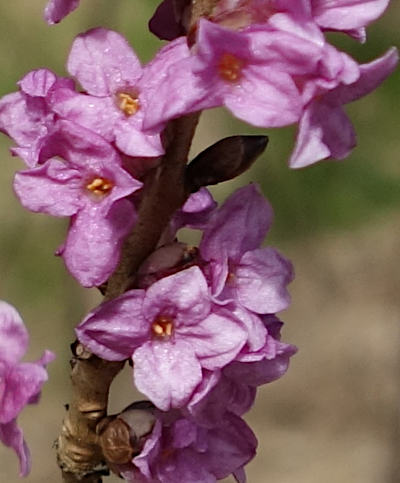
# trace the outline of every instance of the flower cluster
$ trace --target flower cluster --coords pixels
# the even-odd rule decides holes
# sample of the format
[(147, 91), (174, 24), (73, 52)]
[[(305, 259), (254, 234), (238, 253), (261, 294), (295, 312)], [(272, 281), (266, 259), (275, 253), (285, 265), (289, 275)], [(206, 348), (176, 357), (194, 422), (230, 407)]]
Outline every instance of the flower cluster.
[[(388, 4), (388, 0), (379, 0), (371, 2), (341, 1), (234, 0), (218, 2), (206, 20), (202, 19), (192, 28), (194, 45), (168, 70), (167, 81), (161, 87), (160, 93), (168, 91), (170, 95), (165, 102), (154, 99), (144, 124), (146, 128), (154, 128), (166, 120), (186, 113), (219, 106), (224, 106), (237, 117), (253, 125), (261, 127), (279, 127), (295, 123), (299, 124), (296, 143), (289, 161), (290, 167), (299, 168), (327, 158), (344, 159), (356, 144), (354, 130), (342, 107), (347, 104), (373, 91), (394, 69), (398, 61), (397, 51), (393, 48), (375, 61), (360, 65), (353, 59), (328, 43), (324, 35), (326, 31), (341, 31), (362, 41), (366, 40), (365, 27), (382, 13)], [(162, 38), (172, 39), (180, 30), (179, 25), (185, 17), (184, 10), (189, 2), (164, 1), (150, 23), (154, 32)]]
[[(234, 458), (225, 468), (223, 464), (218, 472), (212, 465), (218, 454), (202, 454), (207, 463), (200, 459), (185, 477), (186, 482), (214, 481), (235, 471), (251, 458), (255, 450), (254, 437), (248, 428), (245, 433), (235, 427), (246, 425), (240, 418), (252, 405), (258, 386), (281, 377), (286, 371), (290, 356), (295, 353), (295, 347), (279, 342), (280, 322), (274, 314), (288, 307), (289, 301), (287, 286), (293, 276), (291, 264), (272, 247), (259, 248), (271, 224), (273, 211), (254, 184), (238, 190), (218, 209), (209, 214), (209, 221), (205, 225), (201, 242), (198, 249), (174, 242), (161, 247), (150, 256), (138, 273), (137, 288), (128, 291), (116, 299), (102, 304), (88, 315), (76, 330), (79, 341), (97, 356), (113, 362), (132, 358), (134, 384), (160, 410), (174, 415), (178, 409), (180, 417), (166, 430), (166, 440), (178, 438), (169, 434), (178, 431), (193, 439), (184, 443), (177, 441), (177, 449), (194, 452), (202, 439), (211, 445), (215, 438), (227, 438), (242, 456), (241, 464), (237, 466)], [(167, 476), (155, 476), (161, 470), (158, 466), (150, 476), (144, 473), (145, 481), (170, 482)], [(241, 433), (240, 438), (224, 434), (231, 431)], [(173, 250), (181, 253), (181, 259), (171, 256)], [(203, 203), (203, 210), (209, 213), (209, 204)], [(207, 477), (198, 479), (200, 469)], [(165, 259), (175, 264), (168, 268)], [(249, 434), (247, 442), (243, 441), (245, 434)], [(241, 453), (243, 443), (248, 448)]]
[(54, 359), (54, 354), (49, 351), (45, 351), (42, 357), (37, 362), (20, 362), (21, 357), (25, 354), (28, 344), (28, 333), (18, 312), (10, 305), (0, 300), (0, 440), (15, 451), (20, 461), (20, 475), (25, 476), (29, 473), (31, 464), (29, 450), (24, 440), (23, 433), (16, 420), (18, 415), (27, 404), (33, 404), (38, 402), (42, 385), (47, 379), (46, 365)]
[[(387, 5), (387, 0), (377, 0), (361, 8), (358, 2), (328, 2), (318, 1), (238, 0), (234, 2), (219, 2), (206, 20), (202, 17), (192, 29), (190, 48), (186, 36), (180, 36), (161, 49), (151, 62), (142, 67), (135, 53), (120, 34), (99, 27), (78, 36), (73, 43), (67, 64), (71, 78), (60, 78), (45, 68), (30, 72), (19, 83), (20, 91), (0, 99), (0, 130), (8, 134), (17, 144), (11, 151), (24, 160), (29, 169), (16, 174), (15, 190), (23, 205), (33, 211), (71, 218), (67, 241), (57, 252), (62, 255), (69, 270), (82, 285), (89, 287), (104, 283), (118, 264), (120, 245), (135, 222), (138, 197), (131, 195), (141, 187), (140, 178), (157, 163), (164, 150), (160, 136), (168, 121), (189, 113), (224, 105), (236, 116), (256, 126), (275, 127), (299, 123), (297, 139), (290, 161), (291, 167), (301, 167), (326, 158), (343, 159), (355, 145), (355, 134), (342, 106), (361, 97), (376, 88), (396, 66), (398, 55), (393, 48), (377, 60), (361, 65), (325, 41), (324, 30), (337, 30), (364, 39), (365, 26), (381, 14)], [(58, 12), (53, 21), (77, 6), (77, 2), (61, 1), (49, 2), (47, 12)], [(159, 21), (160, 14), (156, 13), (151, 25), (169, 31), (163, 37), (174, 37), (168, 29), (178, 30), (172, 19), (166, 24)], [(172, 6), (169, 1), (161, 7), (162, 12)], [(83, 90), (76, 90), (74, 78)], [(343, 22), (343, 8), (347, 13)]]
[[(259, 127), (276, 127), (299, 123), (296, 143), (289, 162), (291, 167), (299, 168), (327, 158), (344, 159), (357, 143), (351, 123), (343, 110), (343, 106), (371, 92), (392, 72), (398, 61), (397, 51), (392, 49), (375, 61), (360, 65), (350, 57), (327, 42), (324, 34), (328, 31), (342, 32), (362, 42), (366, 42), (366, 27), (384, 12), (390, 0), (359, 1), (293, 0), (238, 0), (217, 2), (196, 25), (188, 25), (189, 1), (164, 0), (150, 22), (150, 29), (163, 39), (177, 39), (156, 56), (160, 63), (153, 72), (158, 72), (159, 81), (151, 79), (158, 86), (150, 101), (143, 125), (146, 132), (158, 132), (168, 120), (188, 113), (220, 106), (224, 106), (240, 119)], [(51, 23), (57, 22), (79, 4), (77, 0), (50, 0), (46, 10), (46, 18)], [(137, 110), (137, 98), (125, 88), (121, 102), (130, 109)], [(182, 36), (189, 30), (192, 47), (188, 47)], [(94, 95), (105, 96), (105, 88), (100, 88)], [(131, 72), (130, 82), (124, 88), (137, 79), (137, 74)], [(85, 47), (76, 45), (72, 52)], [(86, 50), (93, 52), (89, 44)]]
[[(72, 275), (86, 288), (105, 284), (117, 266), (123, 242), (134, 227), (150, 180), (157, 177), (169, 158), (163, 156), (170, 147), (168, 123), (183, 116), (223, 105), (235, 116), (255, 126), (269, 128), (298, 124), (297, 138), (288, 164), (295, 169), (327, 158), (344, 159), (355, 145), (355, 132), (342, 106), (372, 92), (395, 68), (399, 57), (394, 47), (377, 59), (362, 65), (329, 43), (325, 32), (336, 30), (365, 43), (367, 25), (382, 14), (390, 0), (221, 0), (202, 4), (204, 11), (191, 14), (199, 6), (188, 0), (164, 0), (149, 23), (152, 31), (170, 42), (144, 67), (121, 34), (99, 27), (80, 34), (74, 41), (67, 62), (68, 77), (61, 77), (46, 69), (33, 70), (18, 82), (19, 90), (0, 99), (0, 129), (16, 142), (12, 150), (27, 166), (15, 176), (14, 189), (23, 206), (32, 211), (70, 219), (68, 234), (58, 252)], [(171, 483), (212, 483), (231, 474), (240, 482), (245, 482), (244, 465), (255, 455), (256, 439), (242, 417), (253, 404), (258, 387), (282, 377), (296, 348), (280, 341), (281, 322), (275, 315), (289, 306), (287, 286), (294, 276), (291, 264), (276, 249), (260, 246), (272, 223), (272, 209), (254, 184), (238, 189), (219, 209), (205, 186), (235, 177), (246, 169), (253, 156), (246, 152), (235, 168), (219, 177), (223, 163), (206, 171), (221, 147), (180, 170), (185, 203), (172, 216), (160, 237), (155, 251), (143, 262), (126, 292), (94, 309), (75, 330), (79, 340), (90, 352), (107, 361), (132, 361), (134, 385), (151, 401), (154, 422), (135, 451), (128, 448), (124, 458), (108, 459), (108, 465), (128, 481)], [(48, 352), (36, 363), (18, 363), (27, 346), (27, 334), (19, 315), (7, 304), (0, 305), (0, 439), (18, 452), (23, 476), (29, 471), (29, 453), (15, 419), (23, 406), (36, 401), (47, 375), (44, 366), (54, 357)], [(44, 14), (48, 23), (56, 23), (79, 6), (79, 0), (49, 0)], [(198, 248), (176, 240), (182, 226), (203, 231)], [(132, 418), (120, 416), (121, 434), (135, 427)]]

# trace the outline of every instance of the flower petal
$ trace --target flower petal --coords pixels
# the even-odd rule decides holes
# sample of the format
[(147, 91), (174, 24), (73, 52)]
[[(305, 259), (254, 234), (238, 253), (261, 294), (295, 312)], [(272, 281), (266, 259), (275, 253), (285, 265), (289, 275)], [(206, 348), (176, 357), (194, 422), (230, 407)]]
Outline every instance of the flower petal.
[(0, 410), (0, 424), (8, 422), (15, 418), (27, 404), (37, 400), (36, 398), (39, 394), (43, 384), (48, 378), (46, 369), (38, 363), (22, 363), (14, 366), (7, 374), (5, 380), (5, 391), (2, 398), (2, 402)]
[(73, 43), (67, 64), (68, 72), (77, 78), (84, 89), (90, 94), (96, 96), (107, 96), (113, 94), (118, 88), (122, 88), (133, 85), (141, 75), (142, 69), (139, 61), (136, 55), (124, 37), (116, 32), (102, 28), (96, 28), (79, 35)]
[(23, 477), (28, 475), (30, 471), (31, 467), (31, 461), (30, 452), (25, 441), (23, 437), (23, 433), (21, 429), (17, 424), (15, 419), (6, 424), (0, 424), (0, 440), (7, 446), (11, 447), (16, 453), (19, 459), (20, 465), (20, 476)]
[(3, 361), (9, 364), (13, 364), (19, 361), (26, 352), (28, 344), (29, 336), (21, 317), (14, 307), (4, 301), (0, 301), (0, 361)]
[(82, 211), (72, 219), (67, 238), (63, 249), (59, 252), (63, 257), (69, 271), (83, 286), (88, 287), (100, 285), (109, 277), (116, 267), (120, 256), (120, 250), (124, 239), (130, 231), (136, 220), (136, 215), (132, 203), (126, 199), (122, 199), (113, 204), (105, 218), (94, 206)]
[(80, 173), (63, 162), (57, 159), (50, 159), (42, 166), (16, 173), (14, 181), (14, 189), (20, 201), (24, 207), (34, 212), (46, 213), (55, 216), (71, 216), (78, 212), (84, 203), (83, 199), (83, 182)]
[(235, 272), (235, 283), (238, 300), (243, 306), (252, 311), (261, 314), (278, 312), (287, 308), (290, 302), (290, 296), (286, 287), (293, 279), (293, 269), (291, 263), (283, 257), (275, 250), (269, 247), (251, 251), (244, 254)]
[(150, 399), (159, 409), (166, 411), (172, 408), (182, 407), (190, 397), (194, 389), (200, 382), (202, 377), (200, 365), (190, 344), (182, 340), (178, 340), (174, 342), (162, 341), (147, 342), (136, 350), (133, 357), (134, 367), (134, 380), (136, 387)]
[(147, 339), (150, 327), (142, 314), (142, 306), (145, 292), (142, 290), (131, 290), (114, 300), (104, 303), (90, 313), (79, 325), (76, 329), (77, 336), (80, 342), (90, 349), (94, 354), (106, 360), (118, 361), (127, 359), (131, 357), (135, 349)]
[(146, 318), (152, 322), (159, 314), (168, 315), (175, 318), (176, 327), (196, 324), (207, 316), (210, 311), (210, 302), (207, 283), (199, 267), (194, 266), (170, 276), (163, 278), (152, 285), (147, 290), (143, 308)]
[(219, 208), (211, 219), (204, 233), (200, 246), (200, 250), (202, 257), (206, 260), (222, 260), (227, 256), (234, 261), (239, 261), (241, 256), (247, 251), (257, 248), (263, 240), (272, 222), (273, 214), (272, 208), (268, 202), (262, 195), (257, 184), (251, 184), (238, 190), (229, 197), (223, 205)]

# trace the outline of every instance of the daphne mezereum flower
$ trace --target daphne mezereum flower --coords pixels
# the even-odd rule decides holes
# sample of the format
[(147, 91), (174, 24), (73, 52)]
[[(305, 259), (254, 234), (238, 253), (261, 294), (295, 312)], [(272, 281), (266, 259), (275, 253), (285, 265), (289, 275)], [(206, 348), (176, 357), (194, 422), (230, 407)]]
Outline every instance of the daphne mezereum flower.
[(107, 360), (124, 360), (132, 357), (134, 364), (134, 381), (137, 388), (148, 397), (159, 408), (165, 411), (175, 407), (182, 407), (190, 397), (195, 387), (202, 381), (202, 369), (215, 370), (220, 369), (232, 361), (246, 343), (248, 335), (245, 325), (229, 310), (213, 303), (209, 295), (207, 283), (199, 267), (194, 266), (157, 281), (146, 290), (131, 290), (114, 300), (104, 304), (89, 314), (76, 330), (79, 340), (95, 354)]
[(238, 483), (245, 483), (246, 479), (243, 467), (254, 457), (257, 445), (257, 441), (253, 433), (244, 420), (232, 413), (227, 413), (219, 420), (217, 425), (206, 427), (199, 426), (195, 421), (187, 419), (176, 411), (173, 413), (164, 413), (156, 412), (159, 418), (145, 444), (141, 453), (133, 458), (131, 465), (125, 465), (121, 473), (125, 480), (131, 483), (137, 482), (146, 483), (175, 483), (179, 481), (187, 483), (212, 483), (225, 478), (232, 474)]
[(61, 253), (70, 272), (83, 286), (92, 286), (102, 284), (113, 271), (119, 259), (119, 252), (123, 239), (131, 229), (136, 218), (134, 206), (126, 197), (140, 188), (142, 184), (121, 167), (120, 159), (114, 148), (101, 137), (88, 130), (68, 121), (58, 121), (52, 135), (48, 137), (40, 153), (40, 161), (44, 163), (35, 168), (18, 172), (15, 177), (14, 189), (24, 207), (32, 211), (62, 217), (72, 217), (67, 239)]
[[(273, 16), (280, 13), (288, 13), (297, 18), (298, 23), (313, 22), (319, 25), (322, 29), (329, 30), (343, 31), (361, 40), (365, 40), (365, 27), (380, 16), (387, 7), (389, 0), (372, 0), (367, 2), (355, 0), (233, 0), (219, 0), (208, 13), (208, 19), (215, 23), (237, 30), (256, 24), (266, 23)], [(159, 6), (149, 23), (150, 29), (153, 33), (162, 39), (170, 40), (185, 34), (184, 25), (187, 16), (185, 12), (189, 7), (190, 2), (185, 0), (164, 0)]]
[(317, 91), (306, 107), (299, 123), (296, 144), (288, 164), (293, 168), (299, 168), (307, 166), (320, 160), (330, 158), (338, 160), (344, 159), (356, 145), (356, 136), (352, 125), (343, 108), (345, 104), (355, 101), (375, 90), (394, 70), (398, 63), (398, 52), (396, 48), (391, 48), (381, 57), (369, 63), (358, 66), (360, 74), (354, 82), (342, 83), (331, 89), (324, 89), (322, 85), (317, 86)]
[[(295, 72), (302, 74), (313, 68), (321, 54), (319, 45), (294, 34), (267, 29), (262, 34), (242, 31), (236, 32), (202, 19), (199, 23), (197, 40), (192, 52), (185, 55), (167, 70), (165, 81), (161, 82), (158, 88), (158, 98), (151, 101), (145, 117), (144, 128), (153, 128), (169, 119), (193, 112), (223, 105), (237, 117), (257, 126), (266, 127), (278, 127), (297, 122), (301, 113), (303, 104), (298, 90), (291, 74)], [(262, 35), (263, 41), (265, 48), (258, 47)]]
[(142, 124), (147, 107), (146, 92), (150, 86), (145, 77), (146, 67), (142, 67), (138, 58), (124, 37), (116, 32), (100, 28), (96, 28), (80, 35), (74, 40), (67, 64), (68, 72), (77, 79), (86, 92), (80, 93), (66, 89), (57, 91), (52, 99), (52, 108), (57, 115), (81, 125), (104, 137), (108, 142), (114, 142), (121, 151), (130, 156), (151, 157), (159, 156), (164, 152), (159, 133), (143, 133)]
[(51, 131), (55, 123), (55, 115), (48, 102), (51, 92), (57, 88), (73, 90), (74, 82), (70, 79), (58, 77), (48, 69), (37, 69), (26, 74), (18, 83), (20, 91), (9, 94), (0, 99), (0, 131), (5, 132), (18, 146), (11, 148), (11, 152), (24, 160), (28, 167), (34, 167), (38, 162), (38, 157), (42, 144)]
[(27, 350), (29, 335), (20, 316), (13, 306), (0, 300), (0, 440), (15, 451), (20, 461), (20, 475), (25, 476), (29, 473), (31, 464), (29, 450), (24, 439), (22, 430), (16, 422), (18, 415), (27, 404), (33, 404), (38, 402), (42, 385), (48, 378), (45, 366), (55, 358), (54, 354), (47, 350), (37, 362), (19, 362)]
[(212, 294), (220, 300), (233, 300), (249, 310), (258, 314), (270, 314), (278, 312), (288, 307), (290, 299), (286, 286), (293, 280), (293, 271), (290, 262), (281, 255), (274, 249), (269, 247), (259, 248), (272, 222), (273, 212), (268, 202), (261, 194), (256, 185), (251, 184), (238, 190), (226, 200), (224, 204), (214, 213), (204, 231), (199, 249), (202, 258), (209, 263), (205, 268), (205, 272), (209, 278), (212, 289)]

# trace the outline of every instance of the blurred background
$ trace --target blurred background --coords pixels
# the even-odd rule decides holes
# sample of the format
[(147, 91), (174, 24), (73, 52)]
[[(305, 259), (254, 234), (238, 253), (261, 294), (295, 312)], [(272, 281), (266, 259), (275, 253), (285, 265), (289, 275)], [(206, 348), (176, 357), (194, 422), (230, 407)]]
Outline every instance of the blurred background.
[[(297, 345), (299, 349), (285, 378), (261, 389), (256, 404), (247, 419), (259, 439), (259, 454), (248, 467), (248, 483), (400, 483), (400, 435), (399, 431), (400, 389), (400, 284), (399, 277), (400, 243), (400, 162), (400, 77), (399, 70), (374, 93), (347, 108), (357, 130), (359, 145), (345, 162), (326, 162), (301, 170), (288, 170), (287, 159), (293, 144), (293, 128), (268, 131), (270, 143), (266, 152), (249, 172), (233, 183), (226, 183), (213, 191), (221, 201), (237, 186), (257, 180), (275, 209), (275, 223), (266, 242), (279, 248), (295, 264), (296, 278), (291, 287), (292, 305), (281, 317), (286, 323), (282, 339)], [(33, 483), (60, 481), (52, 443), (56, 439), (69, 395), (69, 344), (74, 338), (73, 329), (89, 309), (98, 304), (101, 298), (96, 290), (82, 289), (65, 271), (62, 261), (52, 256), (66, 232), (66, 221), (33, 214), (22, 209), (12, 191), (13, 173), (24, 166), (21, 161), (9, 155), (10, 141), (1, 135), (0, 148), (2, 172), (0, 179), (0, 298), (14, 304), (22, 314), (32, 336), (28, 359), (39, 358), (43, 349), (48, 348), (57, 353), (57, 360), (49, 366), (50, 380), (44, 388), (41, 403), (25, 409), (19, 420), (33, 455), (33, 469), (27, 480)], [(15, 91), (17, 82), (28, 70), (46, 66), (60, 75), (65, 75), (64, 66), (72, 40), (80, 32), (99, 25), (118, 30), (128, 38), (143, 61), (149, 61), (161, 43), (147, 31), (146, 25), (157, 3), (152, 0), (83, 0), (80, 8), (55, 27), (48, 27), (41, 18), (45, 0), (15, 0), (0, 3), (0, 95)], [(385, 15), (368, 29), (368, 42), (362, 46), (350, 39), (332, 35), (331, 39), (362, 62), (370, 61), (392, 45), (400, 46), (400, 9), (394, 0)], [(221, 109), (203, 114), (193, 147), (193, 156), (222, 137), (234, 134), (266, 133), (234, 120)], [(112, 385), (111, 410), (118, 411), (133, 400), (130, 375), (127, 370)], [(12, 451), (0, 446), (0, 482), (19, 482), (17, 460)]]

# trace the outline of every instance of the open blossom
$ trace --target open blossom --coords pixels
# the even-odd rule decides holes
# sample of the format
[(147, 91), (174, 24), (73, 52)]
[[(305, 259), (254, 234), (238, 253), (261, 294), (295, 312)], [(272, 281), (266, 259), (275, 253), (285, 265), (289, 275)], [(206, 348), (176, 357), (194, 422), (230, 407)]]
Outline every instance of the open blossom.
[(272, 209), (255, 185), (251, 184), (238, 190), (217, 210), (204, 231), (199, 249), (203, 259), (208, 262), (205, 271), (210, 280), (213, 295), (220, 300), (233, 300), (252, 312), (260, 314), (275, 313), (285, 309), (289, 304), (290, 298), (286, 287), (293, 277), (292, 267), (290, 263), (274, 249), (269, 247), (259, 248), (266, 235), (272, 221)]
[(19, 414), (27, 404), (33, 404), (38, 401), (42, 385), (47, 379), (46, 365), (54, 359), (54, 354), (46, 350), (41, 359), (35, 362), (20, 362), (27, 349), (29, 337), (21, 317), (13, 307), (5, 302), (0, 301), (0, 440), (15, 451), (20, 461), (20, 475), (25, 476), (29, 473), (31, 464), (29, 450), (23, 437), (23, 433), (16, 421)]
[(202, 379), (202, 369), (215, 370), (224, 366), (234, 359), (247, 340), (247, 333), (241, 321), (228, 310), (212, 303), (208, 293), (207, 283), (200, 269), (195, 266), (157, 281), (146, 290), (131, 290), (113, 301), (104, 304), (89, 314), (76, 330), (79, 340), (95, 354), (107, 360), (122, 360), (132, 357), (134, 364), (134, 379), (136, 387), (150, 399), (159, 409), (166, 410), (172, 407), (182, 407)]
[(69, 73), (77, 79), (87, 93), (79, 93), (67, 88), (58, 90), (52, 97), (52, 109), (62, 118), (67, 119), (90, 129), (110, 142), (114, 141), (119, 149), (126, 154), (132, 156), (155, 157), (164, 153), (159, 133), (147, 134), (142, 131), (143, 118), (147, 108), (146, 91), (148, 87), (144, 71), (137, 57), (125, 39), (116, 32), (97, 27), (78, 36), (72, 46), (67, 65)]
[[(287, 66), (293, 69), (293, 65), (279, 58), (281, 53), (286, 60), (285, 52), (290, 51), (289, 57), (294, 57), (293, 50), (297, 54), (296, 67), (303, 72), (308, 68), (309, 48), (315, 50), (315, 45), (296, 37), (296, 41), (285, 34), (276, 37), (276, 32), (266, 31), (268, 49), (262, 50), (253, 45), (254, 35), (250, 32), (235, 32), (202, 19), (199, 23), (197, 39), (194, 52), (188, 54), (169, 68), (166, 80), (159, 87), (160, 99), (151, 103), (147, 112), (144, 124), (145, 128), (153, 128), (168, 119), (188, 113), (223, 105), (229, 109), (235, 116), (257, 126), (276, 127), (296, 122), (300, 116), (302, 105), (299, 93), (294, 81), (288, 72)], [(167, 96), (167, 90), (180, 93), (178, 97)], [(256, 43), (260, 43), (260, 37), (257, 33)], [(178, 86), (185, 86), (181, 91)]]
[(343, 108), (344, 104), (355, 101), (376, 89), (396, 68), (398, 61), (398, 49), (392, 48), (379, 58), (369, 63), (360, 65), (359, 69), (360, 73), (354, 82), (342, 83), (331, 89), (325, 89), (321, 83), (316, 86), (318, 95), (313, 96), (305, 108), (299, 124), (296, 144), (289, 161), (291, 168), (298, 168), (306, 166), (323, 159), (331, 158), (339, 160), (345, 158), (356, 145), (356, 136), (352, 125)]
[(52, 72), (46, 69), (39, 69), (30, 72), (21, 79), (18, 83), (21, 91), (4, 96), (0, 101), (0, 130), (7, 134), (18, 146), (11, 149), (12, 153), (22, 158), (29, 167), (36, 166), (41, 147), (46, 138), (51, 132), (55, 122), (55, 115), (48, 103), (48, 98), (53, 90), (59, 88), (73, 89), (74, 84), (72, 80), (58, 77)]
[(136, 218), (134, 206), (126, 197), (141, 187), (142, 183), (131, 177), (120, 165), (119, 156), (110, 144), (92, 132), (67, 121), (58, 121), (57, 126), (40, 152), (40, 160), (46, 162), (38, 167), (18, 172), (15, 177), (14, 188), (22, 204), (31, 211), (49, 214), (55, 216), (67, 216), (72, 217), (67, 239), (61, 251), (63, 257), (69, 270), (84, 287), (98, 285), (105, 281), (115, 268), (119, 258), (119, 252), (123, 239), (129, 232)]

